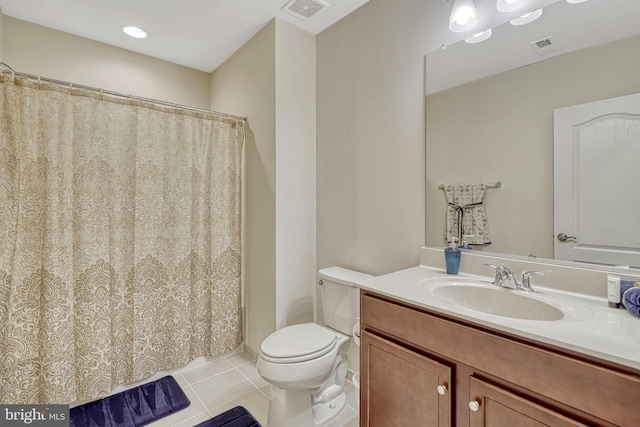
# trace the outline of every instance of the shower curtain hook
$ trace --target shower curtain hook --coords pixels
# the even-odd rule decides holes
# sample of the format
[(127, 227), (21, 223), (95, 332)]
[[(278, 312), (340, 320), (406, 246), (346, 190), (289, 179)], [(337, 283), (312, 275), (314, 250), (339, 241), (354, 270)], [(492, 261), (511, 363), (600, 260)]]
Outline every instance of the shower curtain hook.
[(3, 62), (0, 62), (0, 66), (2, 66), (4, 67), (11, 72), (12, 76), (15, 77), (16, 73), (9, 65)]

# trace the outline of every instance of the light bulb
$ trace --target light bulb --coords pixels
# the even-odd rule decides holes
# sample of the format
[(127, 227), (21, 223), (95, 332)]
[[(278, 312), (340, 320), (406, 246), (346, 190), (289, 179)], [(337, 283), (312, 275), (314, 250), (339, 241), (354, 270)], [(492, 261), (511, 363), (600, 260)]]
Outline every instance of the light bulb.
[(453, 6), (449, 20), (449, 29), (454, 32), (463, 32), (472, 29), (477, 23), (477, 12), (473, 0), (456, 0)]
[(486, 40), (491, 37), (492, 33), (492, 29), (488, 29), (488, 30), (483, 31), (476, 34), (472, 36), (465, 38), (465, 42), (471, 44), (475, 43), (479, 43)]
[(532, 22), (536, 20), (541, 16), (543, 12), (542, 8), (541, 8), (523, 15), (510, 21), (511, 24), (516, 26), (520, 25), (524, 25)]
[(530, 0), (497, 0), (497, 4), (496, 6), (498, 11), (503, 12), (511, 12), (520, 9), (526, 5)]

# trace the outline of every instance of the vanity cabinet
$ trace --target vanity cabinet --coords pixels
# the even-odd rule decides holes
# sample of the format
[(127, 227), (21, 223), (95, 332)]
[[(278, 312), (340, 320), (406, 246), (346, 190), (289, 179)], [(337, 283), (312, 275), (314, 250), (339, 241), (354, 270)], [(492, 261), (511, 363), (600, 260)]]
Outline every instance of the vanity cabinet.
[(360, 427), (432, 426), (481, 427), (544, 426), (640, 426), (640, 374), (637, 370), (488, 328), (392, 299), (370, 291), (361, 290), (361, 392)]
[(471, 399), (469, 403), (469, 423), (471, 427), (481, 427), (485, 426), (498, 427), (538, 427), (547, 426), (566, 427), (585, 426), (589, 425), (565, 416), (544, 406), (540, 405), (525, 397), (520, 396), (476, 378), (469, 377)]
[(451, 426), (451, 394), (449, 390), (451, 382), (451, 368), (431, 359), (365, 331), (361, 335), (361, 349), (366, 349), (367, 358), (363, 360), (362, 370), (367, 373), (362, 377), (361, 388), (367, 390), (366, 399), (368, 410), (361, 413), (361, 425), (376, 427), (395, 426), (446, 427)]

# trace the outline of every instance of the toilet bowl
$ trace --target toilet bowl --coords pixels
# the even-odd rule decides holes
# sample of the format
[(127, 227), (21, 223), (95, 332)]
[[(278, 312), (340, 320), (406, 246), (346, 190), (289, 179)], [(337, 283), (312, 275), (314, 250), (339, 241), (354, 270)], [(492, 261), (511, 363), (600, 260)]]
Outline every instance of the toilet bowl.
[(257, 368), (260, 375), (271, 384), (271, 393), (269, 406), (268, 427), (321, 427), (339, 415), (345, 409), (347, 398), (344, 390), (348, 365), (347, 353), (349, 348), (352, 330), (359, 314), (359, 298), (358, 289), (353, 286), (356, 281), (367, 279), (373, 276), (337, 267), (331, 267), (319, 271), (324, 318), (327, 327), (312, 323), (299, 324), (285, 327), (274, 332), (263, 341), (257, 363)]

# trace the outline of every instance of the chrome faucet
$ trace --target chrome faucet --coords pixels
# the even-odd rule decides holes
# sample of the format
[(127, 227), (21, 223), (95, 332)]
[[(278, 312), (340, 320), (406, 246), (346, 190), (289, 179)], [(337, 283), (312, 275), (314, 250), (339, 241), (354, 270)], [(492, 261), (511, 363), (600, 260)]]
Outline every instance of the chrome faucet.
[(511, 270), (504, 266), (500, 265), (496, 265), (485, 263), (484, 265), (488, 267), (495, 268), (495, 276), (493, 284), (497, 286), (503, 286), (504, 280), (509, 278), (509, 273), (512, 273)]
[(516, 289), (521, 290), (527, 292), (532, 292), (533, 290), (530, 283), (530, 276), (543, 276), (545, 273), (538, 271), (529, 271), (523, 272), (522, 279), (519, 283), (513, 271), (507, 267), (501, 265), (499, 266), (491, 264), (483, 264), (488, 267), (495, 268), (496, 272), (493, 284), (497, 286), (503, 286), (504, 281), (508, 279), (512, 279), (515, 285)]

